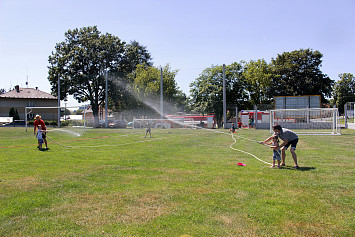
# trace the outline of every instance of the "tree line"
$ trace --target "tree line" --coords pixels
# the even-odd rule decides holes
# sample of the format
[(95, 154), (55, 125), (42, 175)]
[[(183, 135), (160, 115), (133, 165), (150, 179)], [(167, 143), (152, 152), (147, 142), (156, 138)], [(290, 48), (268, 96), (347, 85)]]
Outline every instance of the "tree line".
[[(346, 102), (355, 101), (355, 78), (353, 74), (349, 73), (345, 73), (339, 74), (339, 80), (336, 82), (321, 71), (322, 59), (323, 55), (318, 51), (314, 51), (310, 49), (301, 49), (290, 52), (285, 52), (272, 59), (268, 64), (264, 59), (252, 60), (248, 62), (242, 61), (233, 63), (225, 66), (226, 94), (227, 104), (243, 109), (253, 109), (253, 105), (274, 105), (275, 96), (291, 96), (314, 95), (320, 95), (322, 104), (328, 106), (338, 106), (340, 113), (344, 113), (344, 105)], [(191, 107), (200, 112), (216, 114), (219, 125), (221, 124), (223, 113), (223, 66), (217, 65), (203, 70), (199, 77), (192, 82), (190, 86), (190, 91), (191, 97), (189, 102)], [(231, 110), (230, 116), (236, 116), (232, 113), (236, 110)]]
[[(155, 106), (160, 104), (160, 80), (162, 75), (163, 81), (164, 112), (173, 113), (183, 110), (188, 111), (195, 111), (206, 114), (215, 113), (218, 120), (222, 121), (223, 75), (223, 65), (213, 65), (203, 70), (199, 76), (190, 85), (190, 96), (188, 97), (180, 90), (175, 80), (178, 70), (172, 70), (168, 64), (160, 68), (153, 65), (152, 57), (145, 46), (140, 45), (138, 41), (124, 42), (118, 37), (108, 33), (103, 34), (94, 26), (65, 31), (65, 41), (56, 44), (55, 49), (49, 57), (48, 79), (52, 87), (52, 94), (58, 97), (58, 78), (60, 82), (60, 97), (64, 99), (67, 95), (71, 95), (79, 102), (90, 102), (97, 125), (99, 106), (105, 105), (105, 82), (108, 77), (108, 107), (117, 112), (125, 111), (126, 116), (132, 117), (142, 115), (149, 117), (158, 115)], [(272, 59), (269, 63), (263, 59), (235, 62), (229, 65), (225, 65), (226, 88), (228, 105), (232, 105), (245, 109), (251, 109), (254, 104), (273, 104), (275, 96), (320, 95), (323, 103), (329, 103), (337, 106), (342, 112), (344, 103), (355, 100), (355, 77), (349, 73), (339, 74), (340, 79), (337, 83), (321, 71), (322, 61), (323, 56), (319, 51), (310, 49), (301, 49), (290, 52), (285, 52)]]

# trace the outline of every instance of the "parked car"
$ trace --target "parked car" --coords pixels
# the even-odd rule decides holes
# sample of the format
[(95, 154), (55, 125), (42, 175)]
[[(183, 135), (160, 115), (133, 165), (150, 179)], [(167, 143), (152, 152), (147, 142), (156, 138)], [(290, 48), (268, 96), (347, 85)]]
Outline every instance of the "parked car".
[(126, 121), (121, 121), (117, 120), (115, 121), (114, 121), (110, 123), (109, 122), (109, 127), (112, 128), (126, 128), (127, 126), (125, 122)]
[(98, 127), (103, 128), (105, 127), (105, 120), (100, 120), (99, 123)]

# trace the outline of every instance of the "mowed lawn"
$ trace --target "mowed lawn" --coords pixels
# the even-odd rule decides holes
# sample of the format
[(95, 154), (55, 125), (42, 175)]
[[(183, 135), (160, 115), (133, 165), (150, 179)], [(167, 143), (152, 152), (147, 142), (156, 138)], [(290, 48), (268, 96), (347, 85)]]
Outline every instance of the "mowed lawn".
[[(272, 163), (272, 152), (270, 148), (244, 138), (263, 140), (271, 134), (265, 130), (237, 130), (236, 143), (226, 130), (176, 129), (152, 129), (152, 138), (144, 138), (145, 129), (87, 129), (84, 135), (82, 130), (77, 131), (52, 129), (48, 135), (56, 144), (49, 140), (49, 150), (38, 151), (32, 128), (27, 132), (22, 128), (0, 128), (0, 236), (229, 236), (355, 236), (355, 130), (343, 130), (341, 136), (300, 136), (297, 152), (301, 169), (292, 169), (293, 161), (288, 150), (285, 169), (274, 169), (249, 154), (267, 162)], [(238, 166), (239, 161), (247, 166)]]

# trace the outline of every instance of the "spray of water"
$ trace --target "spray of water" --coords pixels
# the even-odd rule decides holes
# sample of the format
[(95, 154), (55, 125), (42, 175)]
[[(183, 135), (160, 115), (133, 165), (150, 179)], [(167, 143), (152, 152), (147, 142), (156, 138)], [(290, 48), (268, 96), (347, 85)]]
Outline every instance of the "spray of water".
[(77, 131), (75, 131), (63, 128), (59, 128), (61, 129), (53, 129), (50, 131), (57, 131), (61, 132), (68, 133), (70, 134), (78, 137), (82, 135), (82, 134)]
[[(137, 91), (132, 89), (133, 87), (128, 83), (126, 79), (119, 76), (117, 76), (110, 81), (114, 83), (115, 87), (122, 89), (126, 93), (133, 97), (139, 102), (145, 105), (151, 109), (157, 114), (160, 116), (162, 116), (160, 109), (160, 103), (158, 103), (152, 99), (145, 96), (140, 95)], [(148, 112), (149, 111), (144, 111), (140, 110), (140, 115), (136, 116), (139, 117), (145, 117)], [(164, 101), (164, 105), (169, 106), (167, 102)]]

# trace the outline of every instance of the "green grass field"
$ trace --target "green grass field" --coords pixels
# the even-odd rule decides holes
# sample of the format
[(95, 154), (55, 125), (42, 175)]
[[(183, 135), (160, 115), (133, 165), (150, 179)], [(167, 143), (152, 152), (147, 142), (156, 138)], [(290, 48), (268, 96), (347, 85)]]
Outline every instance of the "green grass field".
[[(81, 136), (59, 130), (51, 130), (47, 135), (60, 145), (49, 142), (49, 150), (39, 152), (31, 127), (28, 133), (22, 128), (0, 128), (0, 228), (0, 236), (188, 236), (355, 236), (355, 130), (343, 130), (341, 136), (300, 136), (297, 151), (300, 169), (293, 169), (292, 155), (287, 151), (286, 168), (274, 169), (250, 155), (230, 148), (234, 141), (224, 130), (208, 130), (182, 129), (168, 130), (152, 129), (152, 138), (144, 138), (145, 130), (117, 129), (89, 129)], [(272, 162), (272, 149), (254, 142), (239, 138), (233, 147), (250, 153), (267, 162)], [(243, 130), (236, 133), (241, 136), (256, 140), (263, 140), (271, 134), (265, 130)], [(244, 163), (245, 167), (235, 165), (239, 162)]]

